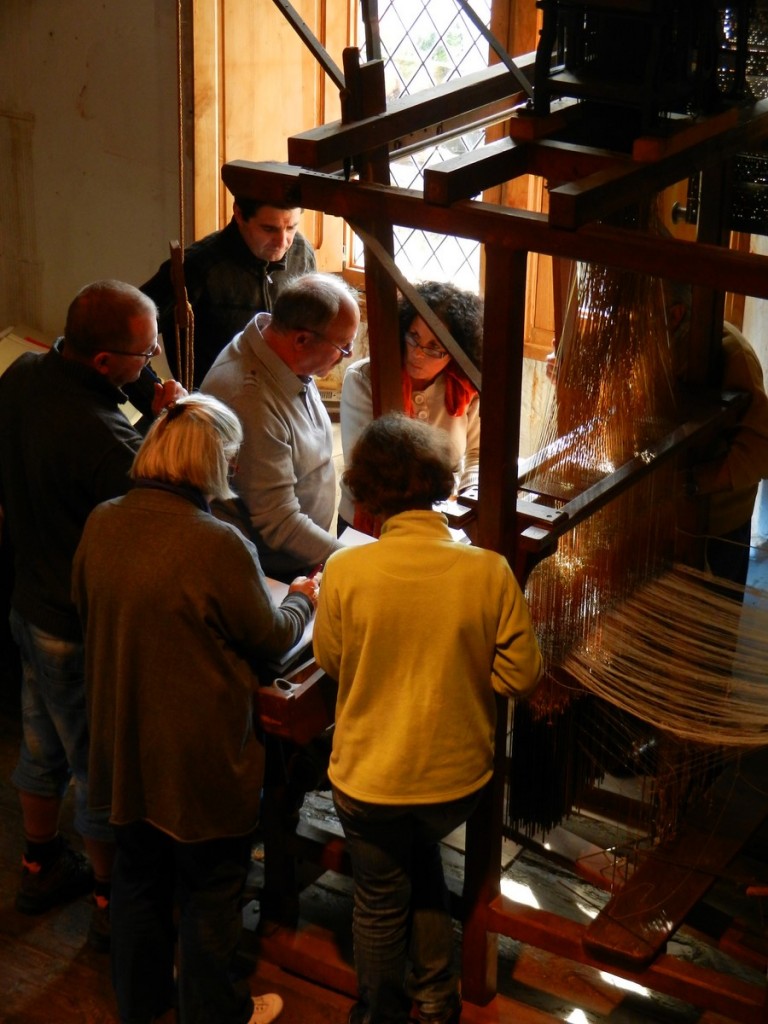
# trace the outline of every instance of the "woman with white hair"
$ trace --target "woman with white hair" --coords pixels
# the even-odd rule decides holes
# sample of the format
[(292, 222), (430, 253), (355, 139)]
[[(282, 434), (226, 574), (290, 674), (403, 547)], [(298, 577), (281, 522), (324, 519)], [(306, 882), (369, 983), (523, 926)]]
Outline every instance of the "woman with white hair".
[(317, 603), (317, 582), (302, 577), (293, 582), (281, 606), (273, 605), (254, 546), (235, 528), (210, 514), (209, 501), (231, 497), (228, 475), (242, 440), (241, 423), (230, 409), (212, 396), (196, 393), (179, 400), (154, 422), (132, 465), (133, 488), (123, 497), (97, 506), (87, 522), (73, 566), (73, 596), (83, 623), (90, 726), (89, 804), (110, 808), (117, 848), (111, 903), (113, 977), (121, 1023), (151, 1022), (174, 1002), (174, 913), (178, 911), (178, 1007), (181, 1024), (266, 1024), (280, 1014), (283, 1002), (274, 994), (251, 999), (246, 981), (233, 982), (231, 968), (241, 929), (240, 899), (248, 868), (263, 778), (264, 750), (253, 721), (259, 662), (288, 650), (300, 637)]

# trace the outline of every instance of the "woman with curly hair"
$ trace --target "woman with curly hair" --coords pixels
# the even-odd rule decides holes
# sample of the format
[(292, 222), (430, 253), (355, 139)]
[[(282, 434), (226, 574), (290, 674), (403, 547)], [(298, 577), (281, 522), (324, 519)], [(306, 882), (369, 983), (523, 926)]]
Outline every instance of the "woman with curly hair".
[[(409, 300), (403, 295), (398, 305), (402, 368), (403, 409), (408, 417), (425, 421), (446, 431), (451, 441), (456, 469), (454, 494), (477, 484), (478, 476), (480, 424), (478, 391), (458, 364), (449, 354)], [(479, 367), (481, 363), (483, 308), (482, 300), (472, 292), (462, 290), (449, 283), (429, 281), (418, 285), (415, 290), (445, 326), (467, 356)], [(349, 365), (342, 386), (340, 414), (343, 453), (346, 465), (359, 435), (372, 418), (372, 395), (369, 357)], [(339, 535), (350, 524), (365, 532), (371, 532), (371, 523), (361, 509), (356, 507), (347, 488), (342, 483), (338, 523)]]

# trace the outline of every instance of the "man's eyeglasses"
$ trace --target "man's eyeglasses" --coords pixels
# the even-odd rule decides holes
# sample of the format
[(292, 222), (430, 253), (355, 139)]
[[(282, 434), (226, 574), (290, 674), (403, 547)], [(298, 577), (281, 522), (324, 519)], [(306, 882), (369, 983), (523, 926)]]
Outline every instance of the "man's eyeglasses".
[(297, 329), (313, 335), (331, 345), (339, 351), (343, 357), (348, 358), (353, 354), (354, 346), (354, 339), (343, 346), (340, 345), (332, 341), (323, 334), (314, 330), (307, 328), (299, 328)]
[(446, 358), (449, 354), (447, 351), (432, 344), (422, 345), (418, 339), (417, 335), (410, 331), (406, 331), (404, 336), (406, 342), (411, 348), (418, 349), (427, 357), (432, 359), (439, 360)]
[(100, 349), (100, 351), (132, 358), (139, 358), (143, 359), (145, 364), (160, 353), (161, 349), (159, 342), (155, 342), (155, 344), (149, 352), (132, 352), (125, 350)]

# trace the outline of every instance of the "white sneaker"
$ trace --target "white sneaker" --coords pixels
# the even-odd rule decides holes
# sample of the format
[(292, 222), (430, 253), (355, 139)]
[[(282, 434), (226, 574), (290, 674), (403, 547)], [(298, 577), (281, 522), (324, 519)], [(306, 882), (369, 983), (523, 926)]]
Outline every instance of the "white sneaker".
[(283, 1007), (283, 999), (277, 994), (269, 993), (261, 996), (253, 997), (253, 1012), (248, 1024), (269, 1024), (276, 1019), (281, 1014)]

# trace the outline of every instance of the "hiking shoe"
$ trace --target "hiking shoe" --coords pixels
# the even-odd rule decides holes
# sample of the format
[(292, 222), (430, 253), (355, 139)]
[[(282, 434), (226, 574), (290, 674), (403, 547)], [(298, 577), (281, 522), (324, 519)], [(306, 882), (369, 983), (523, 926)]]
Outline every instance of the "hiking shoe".
[(87, 938), (87, 943), (94, 951), (104, 953), (109, 952), (111, 943), (110, 901), (102, 896), (94, 896), (94, 900)]
[(277, 994), (269, 993), (261, 996), (253, 997), (253, 1012), (248, 1024), (269, 1024), (281, 1014), (283, 1007), (283, 999)]
[(42, 869), (40, 864), (22, 859), (22, 869), (21, 884), (15, 899), (16, 910), (24, 914), (33, 915), (44, 913), (56, 905), (73, 900), (89, 891), (93, 885), (93, 874), (88, 860), (65, 843), (58, 858), (46, 869)]

